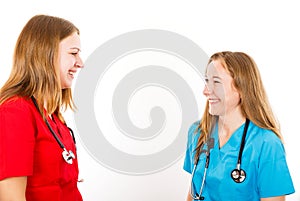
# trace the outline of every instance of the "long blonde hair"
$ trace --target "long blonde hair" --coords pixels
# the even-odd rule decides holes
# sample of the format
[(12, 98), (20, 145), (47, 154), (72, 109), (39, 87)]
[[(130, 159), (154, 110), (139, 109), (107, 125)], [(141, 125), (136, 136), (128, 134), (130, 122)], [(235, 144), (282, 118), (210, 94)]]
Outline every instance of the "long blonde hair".
[[(251, 121), (259, 127), (271, 130), (281, 139), (280, 127), (273, 113), (266, 94), (259, 71), (255, 62), (250, 56), (242, 52), (235, 52), (226, 51), (213, 54), (210, 58), (208, 64), (215, 60), (220, 61), (222, 65), (229, 72), (233, 79), (233, 83), (235, 88), (239, 91), (241, 99), (240, 103), (242, 114)], [(196, 132), (201, 131), (201, 134), (198, 140), (196, 151), (195, 161), (198, 157), (202, 146), (205, 143), (217, 120), (217, 116), (209, 114), (208, 106), (208, 102), (207, 102), (201, 121)]]
[(48, 114), (56, 113), (62, 121), (64, 121), (60, 111), (63, 106), (66, 110), (69, 106), (73, 111), (75, 107), (72, 97), (71, 89), (61, 89), (58, 60), (59, 43), (65, 38), (69, 36), (75, 32), (79, 34), (79, 29), (70, 22), (64, 19), (57, 17), (45, 15), (36, 15), (29, 20), (21, 32), (16, 43), (13, 59), (13, 67), (10, 76), (0, 91), (0, 105), (9, 99), (18, 96), (28, 98), (34, 96), (37, 100), (40, 112), (44, 110), (44, 103), (46, 103), (46, 110)]

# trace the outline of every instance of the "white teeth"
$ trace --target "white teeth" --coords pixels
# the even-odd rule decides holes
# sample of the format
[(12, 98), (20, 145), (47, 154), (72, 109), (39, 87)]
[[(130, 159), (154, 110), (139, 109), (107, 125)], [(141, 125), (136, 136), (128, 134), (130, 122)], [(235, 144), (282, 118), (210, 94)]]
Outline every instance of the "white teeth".
[(210, 103), (214, 103), (219, 101), (218, 100), (209, 100)]
[(68, 74), (73, 75), (74, 75), (74, 72), (69, 71)]

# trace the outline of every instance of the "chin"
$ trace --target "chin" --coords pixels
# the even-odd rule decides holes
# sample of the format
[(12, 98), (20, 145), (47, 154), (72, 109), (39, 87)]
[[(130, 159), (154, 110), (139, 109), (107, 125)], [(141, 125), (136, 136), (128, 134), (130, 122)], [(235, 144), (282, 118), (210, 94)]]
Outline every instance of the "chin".
[(61, 88), (64, 89), (66, 89), (71, 88), (72, 84), (73, 83), (63, 83)]
[(215, 116), (219, 116), (223, 113), (221, 111), (214, 109), (209, 109), (209, 114)]
[(67, 89), (71, 88), (71, 86), (62, 86), (62, 89)]

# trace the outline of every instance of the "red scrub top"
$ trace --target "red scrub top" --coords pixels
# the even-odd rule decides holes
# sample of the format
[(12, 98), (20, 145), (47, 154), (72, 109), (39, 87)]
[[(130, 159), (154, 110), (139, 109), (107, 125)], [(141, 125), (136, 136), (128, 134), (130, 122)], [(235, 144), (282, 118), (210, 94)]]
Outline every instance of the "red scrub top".
[(57, 142), (40, 115), (33, 102), (30, 98), (21, 98), (17, 97), (7, 101), (0, 106), (0, 180), (11, 177), (27, 176), (26, 201), (82, 201), (81, 195), (77, 187), (78, 175), (78, 165), (75, 145), (72, 137), (66, 125), (58, 119), (57, 115), (53, 115), (52, 119), (48, 118), (49, 123), (54, 131), (63, 143), (67, 150), (72, 150), (77, 159), (73, 159), (73, 164), (69, 164), (65, 162), (62, 156), (62, 149)]

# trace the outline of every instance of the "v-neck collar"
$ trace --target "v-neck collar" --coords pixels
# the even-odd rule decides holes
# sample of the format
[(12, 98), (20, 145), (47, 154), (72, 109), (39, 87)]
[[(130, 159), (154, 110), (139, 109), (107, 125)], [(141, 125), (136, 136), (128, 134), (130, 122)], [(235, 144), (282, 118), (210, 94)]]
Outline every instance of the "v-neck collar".
[(240, 143), (242, 139), (243, 132), (244, 126), (245, 128), (245, 123), (244, 123), (234, 131), (226, 143), (221, 147), (219, 147), (219, 143), (218, 128), (219, 130), (218, 122), (217, 122), (214, 129), (212, 134), (214, 139), (215, 139), (215, 148), (219, 150), (221, 152), (234, 151), (239, 150), (240, 146)]
[(225, 158), (230, 158), (234, 161), (236, 162), (237, 160), (238, 155), (241, 143), (243, 132), (243, 128), (244, 130), (245, 123), (243, 123), (240, 127), (236, 129), (226, 143), (220, 148), (219, 147), (218, 128), (218, 124), (217, 122), (211, 134), (211, 137), (213, 137), (215, 142), (214, 149), (211, 150), (210, 158), (211, 156), (211, 158), (209, 166), (209, 172), (213, 173), (214, 172), (215, 172), (218, 167), (224, 165), (225, 160), (228, 160)]

